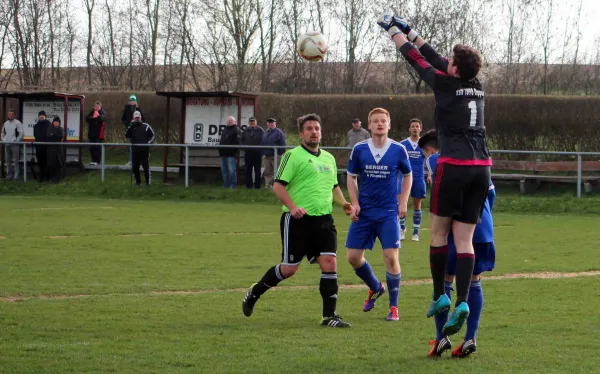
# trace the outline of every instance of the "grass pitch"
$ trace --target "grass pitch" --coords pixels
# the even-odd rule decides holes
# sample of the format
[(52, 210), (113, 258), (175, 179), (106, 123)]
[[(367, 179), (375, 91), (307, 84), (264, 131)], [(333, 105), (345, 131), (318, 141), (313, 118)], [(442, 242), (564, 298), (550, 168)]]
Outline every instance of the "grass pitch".
[[(262, 297), (252, 318), (244, 318), (240, 311), (244, 290), (280, 259), (279, 206), (268, 204), (208, 203), (101, 200), (2, 196), (0, 204), (0, 372), (13, 373), (46, 372), (94, 372), (145, 373), (184, 372), (297, 373), (434, 372), (440, 370), (468, 372), (595, 372), (599, 364), (595, 333), (600, 330), (598, 276), (563, 279), (514, 279), (484, 280), (485, 305), (478, 340), (478, 352), (466, 360), (427, 360), (428, 342), (434, 335), (433, 321), (424, 317), (432, 287), (413, 282), (429, 277), (427, 254), (428, 230), (422, 231), (421, 243), (403, 242), (401, 258), (404, 285), (401, 289), (400, 323), (385, 322), (387, 297), (382, 298), (370, 313), (360, 311), (367, 288), (343, 287), (339, 293), (338, 312), (354, 326), (350, 329), (328, 329), (319, 327), (321, 300), (318, 291), (319, 268), (305, 263), (297, 276)], [(563, 272), (587, 272), (600, 270), (600, 252), (596, 248), (599, 219), (595, 216), (551, 215), (495, 214), (498, 259), (494, 276), (516, 273)], [(359, 281), (345, 260), (344, 243), (349, 220), (336, 210), (339, 246), (338, 271), (341, 285), (359, 285)], [(367, 256), (380, 278), (385, 274), (379, 246)], [(460, 343), (458, 334), (452, 342)]]

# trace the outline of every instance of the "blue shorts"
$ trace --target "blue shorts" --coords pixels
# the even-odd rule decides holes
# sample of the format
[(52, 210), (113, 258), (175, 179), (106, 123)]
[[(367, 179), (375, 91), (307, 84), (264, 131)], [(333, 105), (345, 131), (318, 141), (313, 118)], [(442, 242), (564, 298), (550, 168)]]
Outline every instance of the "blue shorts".
[(383, 249), (396, 248), (400, 248), (400, 232), (398, 218), (396, 215), (392, 215), (379, 217), (367, 217), (359, 214), (359, 220), (356, 222), (351, 222), (346, 243), (346, 248), (353, 249), (366, 249), (371, 250), (375, 243), (375, 239), (378, 237)]
[[(489, 242), (485, 243), (473, 243), (475, 254), (475, 261), (473, 275), (479, 275), (484, 272), (491, 271), (495, 268), (495, 257), (496, 251), (494, 242)], [(453, 241), (448, 241), (448, 253), (447, 274), (454, 275), (456, 266), (456, 248)]]
[(424, 178), (425, 177), (418, 177), (413, 179), (411, 190), (411, 197), (414, 198), (421, 199), (425, 199), (426, 197), (426, 182)]

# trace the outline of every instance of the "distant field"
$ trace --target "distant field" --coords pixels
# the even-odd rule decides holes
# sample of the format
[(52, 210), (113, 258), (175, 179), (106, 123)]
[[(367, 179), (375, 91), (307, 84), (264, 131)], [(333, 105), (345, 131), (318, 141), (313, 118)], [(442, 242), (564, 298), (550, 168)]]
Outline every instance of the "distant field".
[[(240, 305), (244, 290), (280, 259), (279, 206), (267, 203), (244, 204), (238, 203), (154, 201), (1, 196), (0, 202), (0, 372), (13, 373), (40, 372), (137, 372), (141, 373), (190, 372), (298, 373), (303, 372), (394, 372), (429, 373), (442, 369), (465, 372), (595, 372), (599, 364), (595, 334), (600, 328), (600, 292), (597, 286), (600, 275), (600, 251), (596, 250), (600, 218), (592, 215), (537, 215), (498, 213), (495, 217), (498, 258), (495, 278), (483, 282), (486, 301), (477, 354), (466, 360), (426, 360), (427, 342), (433, 335), (433, 322), (423, 317), (432, 287), (419, 281), (429, 279), (427, 252), (428, 230), (423, 230), (421, 243), (403, 242), (401, 257), (404, 286), (401, 290), (400, 323), (385, 323), (387, 296), (371, 314), (360, 311), (367, 289), (347, 286), (360, 284), (344, 257), (344, 242), (349, 220), (336, 210), (339, 251), (338, 263), (340, 284), (338, 312), (354, 326), (350, 330), (335, 331), (318, 327), (321, 300), (317, 290), (318, 267), (305, 265), (298, 275), (261, 299), (252, 318), (242, 317)], [(385, 276), (379, 248), (367, 255), (379, 277)], [(536, 279), (496, 279), (517, 272)], [(575, 272), (586, 273), (569, 279), (551, 279)]]

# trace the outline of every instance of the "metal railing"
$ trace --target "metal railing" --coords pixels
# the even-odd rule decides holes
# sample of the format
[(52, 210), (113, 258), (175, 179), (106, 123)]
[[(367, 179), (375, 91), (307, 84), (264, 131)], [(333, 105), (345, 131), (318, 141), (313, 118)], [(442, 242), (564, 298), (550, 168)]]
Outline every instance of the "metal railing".
[[(160, 148), (184, 148), (184, 164), (185, 186), (189, 188), (190, 149), (220, 149), (261, 150), (269, 149), (273, 150), (274, 158), (274, 168), (275, 174), (278, 167), (278, 150), (295, 148), (292, 146), (258, 146), (216, 145), (178, 144), (137, 144), (133, 145), (129, 143), (71, 143), (63, 142), (59, 143), (53, 142), (18, 142), (8, 143), (1, 143), (4, 145), (15, 144), (22, 145), (23, 149), (23, 176), (25, 183), (27, 180), (27, 148), (36, 145), (49, 145), (76, 148), (101, 147), (101, 161), (100, 166), (102, 183), (105, 179), (105, 171), (106, 167), (105, 160), (106, 147), (118, 147), (129, 148), (133, 146), (137, 147)], [(577, 197), (581, 198), (583, 181), (582, 170), (582, 157), (600, 157), (600, 152), (563, 152), (541, 151), (499, 150), (491, 150), (491, 154), (534, 155), (569, 156), (577, 158)], [(328, 147), (324, 146), (322, 149), (330, 151), (351, 151), (352, 147)]]

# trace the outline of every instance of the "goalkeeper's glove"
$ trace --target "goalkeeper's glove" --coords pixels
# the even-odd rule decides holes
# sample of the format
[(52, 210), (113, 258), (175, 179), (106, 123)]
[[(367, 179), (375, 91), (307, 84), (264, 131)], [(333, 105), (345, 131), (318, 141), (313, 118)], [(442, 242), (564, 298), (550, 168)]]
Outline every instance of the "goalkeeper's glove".
[(393, 15), (385, 14), (380, 16), (377, 22), (378, 25), (388, 32), (389, 36), (393, 38), (393, 36), (402, 32), (395, 24), (393, 19)]

